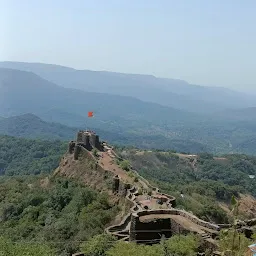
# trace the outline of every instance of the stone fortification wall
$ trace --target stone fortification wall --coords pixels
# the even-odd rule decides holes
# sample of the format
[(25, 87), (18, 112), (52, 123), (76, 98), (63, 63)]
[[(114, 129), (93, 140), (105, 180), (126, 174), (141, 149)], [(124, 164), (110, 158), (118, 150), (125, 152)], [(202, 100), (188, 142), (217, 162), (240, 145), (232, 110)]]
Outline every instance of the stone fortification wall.
[(216, 231), (219, 231), (220, 229), (221, 228), (217, 225), (209, 222), (204, 221), (189, 213), (185, 211), (176, 209), (158, 209), (156, 210), (140, 211), (136, 213), (132, 214), (135, 216), (133, 217), (139, 217), (149, 215), (153, 215), (151, 214), (157, 215), (161, 214), (170, 215), (179, 215), (184, 217), (196, 224), (203, 227)]
[[(167, 238), (171, 237), (172, 235), (183, 234), (185, 235), (191, 232), (187, 227), (183, 226), (181, 222), (177, 222), (174, 218), (163, 218), (154, 216), (154, 219), (148, 219), (140, 222), (140, 217), (150, 215), (178, 215), (182, 216), (191, 221), (199, 226), (212, 230), (212, 232), (202, 229), (201, 232), (197, 232), (193, 231), (201, 236), (203, 247), (207, 246), (216, 250), (217, 246), (213, 239), (217, 234), (220, 229), (219, 226), (208, 222), (206, 222), (187, 212), (181, 210), (173, 209), (161, 209), (159, 210), (149, 210), (145, 211), (143, 210), (136, 212), (132, 213), (131, 217), (130, 230), (130, 241), (135, 241), (139, 243), (147, 243), (148, 240), (150, 243), (159, 242), (160, 238), (160, 234), (165, 236)], [(157, 231), (157, 233), (154, 232)]]
[(166, 237), (164, 238), (169, 238), (172, 236), (171, 221), (170, 219), (155, 219), (154, 221), (146, 222), (140, 222), (139, 217), (138, 215), (132, 214), (131, 218), (130, 231), (130, 241), (135, 241), (138, 243), (151, 243), (149, 244), (155, 243), (159, 243), (161, 238), (158, 233), (160, 233)]
[(96, 135), (95, 134), (91, 134), (90, 137), (90, 144), (94, 147), (96, 147)]
[(89, 138), (90, 142), (90, 145), (91, 143), (92, 147), (96, 148), (100, 150), (102, 150), (102, 146), (99, 139), (99, 136), (95, 134), (90, 134), (90, 140)]
[[(131, 219), (132, 213), (138, 211), (139, 209), (136, 202), (135, 203), (135, 198), (134, 193), (137, 193), (137, 189), (134, 186), (128, 189), (127, 190), (126, 199), (129, 204), (130, 210), (129, 212), (118, 225), (114, 225), (110, 226), (105, 229), (106, 233), (113, 235), (114, 235), (119, 239), (123, 239), (128, 240), (129, 238), (129, 223), (131, 223)], [(125, 184), (123, 185), (127, 188), (129, 184)]]
[(92, 150), (92, 147), (90, 143), (90, 137), (88, 133), (83, 133), (83, 141), (84, 147), (88, 150)]
[(113, 179), (113, 183), (112, 192), (115, 193), (119, 193), (119, 190), (120, 180), (117, 174)]
[(79, 145), (75, 145), (74, 150), (74, 160), (78, 160), (78, 157), (82, 147)]
[(92, 150), (92, 148), (96, 148), (101, 151), (102, 151), (102, 145), (99, 139), (99, 136), (92, 132), (87, 131), (83, 131), (81, 130), (77, 133), (76, 142), (77, 143), (82, 144), (82, 146), (86, 148), (88, 150)]
[[(140, 222), (140, 217), (142, 216), (154, 214), (180, 215), (200, 226), (216, 231), (220, 230), (219, 226), (202, 220), (191, 214), (185, 211), (172, 208), (171, 209), (143, 210), (136, 202), (136, 198), (138, 194), (138, 188), (125, 183), (120, 180), (119, 177), (111, 173), (113, 183), (112, 192), (117, 194), (122, 197), (125, 197), (128, 203), (130, 208), (129, 212), (118, 225), (113, 225), (107, 228), (106, 227), (106, 232), (114, 235), (121, 239), (137, 240), (137, 230), (151, 228), (153, 233), (155, 229), (168, 226), (170, 228), (166, 232), (166, 237), (171, 236), (171, 234), (178, 234), (182, 233), (185, 234), (189, 232), (181, 224), (176, 222), (174, 219), (166, 218), (159, 218), (149, 223), (151, 224)], [(95, 161), (97, 165), (97, 170), (101, 172), (106, 172), (110, 173), (98, 164), (97, 159), (90, 151), (91, 150), (90, 146), (100, 148), (101, 144), (97, 135), (93, 133), (88, 133), (80, 130), (77, 134), (77, 142), (71, 141), (69, 144), (69, 152), (70, 154), (74, 153), (74, 159), (78, 160), (78, 157), (81, 152), (88, 158)], [(168, 194), (160, 193), (158, 188), (152, 186), (146, 179), (139, 175), (136, 170), (132, 169), (137, 175), (139, 179), (146, 184), (146, 187), (158, 192), (159, 195), (168, 198), (168, 202), (174, 207), (176, 206), (176, 199)], [(139, 235), (139, 238), (146, 238), (147, 235)], [(152, 236), (148, 235), (148, 239)], [(116, 155), (113, 150), (113, 155)]]
[(123, 197), (124, 197), (128, 194), (128, 190), (131, 188), (131, 184), (120, 182), (119, 187), (119, 194)]
[(71, 155), (73, 153), (75, 146), (75, 142), (74, 141), (70, 141), (69, 144), (68, 151)]
[(163, 193), (160, 193), (158, 188), (151, 185), (148, 181), (148, 180), (143, 177), (133, 168), (132, 167), (132, 171), (137, 175), (139, 179), (143, 181), (148, 187), (154, 191), (158, 192), (159, 194), (164, 196), (168, 198), (169, 199), (169, 203), (170, 203), (172, 207), (176, 207), (176, 198), (167, 194)]
[(181, 234), (185, 235), (189, 233), (190, 233), (190, 232), (177, 222), (176, 221), (172, 219), (171, 222), (171, 227), (172, 235), (177, 235)]
[(248, 220), (245, 221), (246, 225), (251, 226), (256, 226), (256, 218)]
[(176, 207), (176, 198), (167, 194), (163, 193), (159, 193), (162, 195), (168, 198), (169, 199), (169, 203), (170, 203), (172, 207)]
[(118, 234), (115, 234), (115, 232), (122, 231), (125, 229), (131, 220), (131, 213), (128, 213), (118, 225), (109, 226), (109, 227), (104, 230), (109, 234), (113, 235), (113, 234), (118, 236)]
[(77, 134), (76, 141), (79, 142), (83, 142), (83, 131), (80, 130)]

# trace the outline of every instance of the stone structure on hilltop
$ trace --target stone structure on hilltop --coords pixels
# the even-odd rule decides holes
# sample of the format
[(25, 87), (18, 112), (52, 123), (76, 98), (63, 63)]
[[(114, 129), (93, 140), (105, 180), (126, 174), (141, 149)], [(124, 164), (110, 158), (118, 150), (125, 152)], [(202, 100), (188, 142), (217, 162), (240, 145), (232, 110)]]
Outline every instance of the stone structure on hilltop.
[(114, 193), (118, 193), (119, 191), (120, 184), (120, 180), (117, 174), (113, 179), (113, 185), (112, 192)]
[(101, 151), (103, 148), (102, 144), (99, 139), (99, 137), (95, 132), (86, 130), (87, 131), (81, 130), (77, 133), (77, 138), (76, 142), (81, 145), (88, 150), (93, 150), (91, 149), (95, 148)]
[[(205, 247), (210, 248), (214, 251), (217, 247), (216, 239), (221, 228), (229, 228), (230, 224), (224, 225), (218, 225), (201, 220), (194, 215), (183, 210), (176, 209), (176, 201), (175, 197), (159, 192), (159, 189), (150, 185), (148, 181), (142, 177), (134, 169), (130, 169), (129, 173), (118, 166), (114, 160), (116, 159), (120, 160), (112, 148), (105, 142), (101, 142), (98, 135), (92, 131), (78, 131), (76, 141), (70, 141), (68, 148), (69, 156), (73, 154), (72, 159), (76, 161), (80, 159), (79, 156), (84, 151), (84, 156), (94, 160), (97, 167), (95, 171), (110, 174), (112, 178), (112, 193), (117, 196), (125, 198), (130, 208), (128, 213), (119, 224), (107, 227), (106, 232), (117, 237), (118, 239), (126, 241), (135, 241), (139, 243), (145, 243), (146, 240), (150, 245), (156, 241), (160, 241), (163, 236), (167, 238), (175, 234), (186, 234), (190, 232), (199, 235)], [(256, 220), (246, 223), (246, 226), (256, 224)], [(133, 173), (133, 179), (128, 175)], [(91, 151), (96, 148), (96, 153)], [(138, 191), (146, 191), (144, 194)], [(151, 191), (149, 194), (147, 191)]]
[(90, 151), (95, 148), (96, 149), (100, 151), (103, 151), (103, 144), (104, 143), (100, 142), (99, 137), (95, 132), (86, 130), (80, 130), (77, 134), (76, 141), (70, 141), (69, 144), (68, 151), (70, 154), (74, 153), (74, 159), (77, 160), (80, 152), (81, 147)]

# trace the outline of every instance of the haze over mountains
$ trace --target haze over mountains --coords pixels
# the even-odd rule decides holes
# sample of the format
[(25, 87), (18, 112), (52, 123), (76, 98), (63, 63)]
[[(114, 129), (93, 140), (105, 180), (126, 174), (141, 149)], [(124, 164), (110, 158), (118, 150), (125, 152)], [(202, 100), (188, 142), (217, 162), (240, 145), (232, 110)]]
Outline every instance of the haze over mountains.
[[(256, 117), (255, 113), (256, 102), (252, 96), (222, 88), (191, 85), (184, 81), (160, 78), (150, 76), (79, 70), (54, 65), (11, 62), (0, 62), (0, 116), (5, 117), (19, 116), (29, 113), (33, 114), (48, 122), (58, 123), (72, 127), (93, 128), (100, 130), (115, 142), (131, 144), (138, 146), (167, 148), (195, 152), (209, 151), (217, 153), (234, 152), (256, 153)], [(66, 128), (60, 126), (53, 131), (60, 129), (62, 135), (53, 137), (58, 138), (66, 138), (70, 131)], [(87, 118), (87, 111), (94, 111), (96, 117), (89, 119)], [(13, 125), (13, 121), (4, 119), (5, 127)], [(45, 124), (38, 125), (42, 120), (36, 125), (43, 128)], [(37, 136), (42, 137), (38, 131)]]
[(11, 62), (0, 62), (0, 67), (9, 68), (32, 72), (40, 76), (45, 79), (63, 87), (84, 90), (90, 92), (96, 92), (135, 97), (141, 100), (152, 102), (192, 112), (206, 113), (218, 111), (227, 108), (243, 108), (255, 106), (256, 108), (256, 103), (253, 96), (219, 87), (207, 87), (189, 84), (185, 81), (175, 79), (159, 78), (150, 75), (128, 74), (100, 71), (80, 70), (56, 65), (37, 63)]
[(174, 124), (192, 117), (196, 118), (196, 114), (191, 114), (183, 111), (153, 103), (142, 101), (131, 97), (108, 94), (80, 91), (82, 90), (64, 88), (46, 80), (33, 73), (11, 69), (0, 68), (1, 94), (1, 105), (0, 115), (5, 116), (18, 115), (31, 112), (50, 121), (54, 121), (61, 122), (68, 125), (76, 126), (85, 125), (85, 118), (89, 110), (93, 110), (97, 117), (96, 124), (93, 119), (89, 121), (95, 126), (99, 121), (105, 123), (119, 127), (117, 121), (127, 122), (127, 128), (134, 120), (138, 126), (141, 122), (147, 122), (155, 125), (172, 122)]

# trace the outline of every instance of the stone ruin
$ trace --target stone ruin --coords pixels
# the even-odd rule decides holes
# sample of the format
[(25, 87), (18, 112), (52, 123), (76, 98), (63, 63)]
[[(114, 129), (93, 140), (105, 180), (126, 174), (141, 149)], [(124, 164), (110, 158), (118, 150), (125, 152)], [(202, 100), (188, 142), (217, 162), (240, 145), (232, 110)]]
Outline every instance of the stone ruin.
[(104, 150), (103, 149), (103, 143), (100, 142), (99, 137), (95, 132), (86, 130), (80, 130), (77, 134), (76, 141), (70, 141), (69, 144), (68, 152), (71, 154), (74, 153), (74, 159), (77, 160), (80, 152), (81, 148), (82, 147), (88, 150), (88, 151), (92, 151), (94, 148), (100, 151)]
[[(130, 241), (135, 241), (139, 243), (143, 243), (143, 241), (155, 240), (159, 239), (159, 234), (167, 238), (175, 234), (197, 233), (201, 238), (207, 248), (212, 247), (213, 251), (217, 248), (215, 238), (218, 237), (218, 233), (221, 229), (230, 228), (230, 224), (218, 225), (203, 221), (192, 214), (175, 208), (176, 204), (176, 199), (169, 195), (160, 193), (158, 188), (152, 187), (144, 178), (139, 176), (139, 179), (143, 180), (148, 183), (152, 190), (158, 192), (153, 197), (162, 203), (167, 201), (171, 208), (163, 210), (157, 209), (146, 210), (135, 200), (138, 196), (138, 188), (133, 184), (129, 184), (122, 181), (119, 176), (113, 174), (112, 185), (112, 193), (126, 198), (130, 205), (130, 212), (125, 216), (120, 224), (107, 227), (106, 232), (117, 237), (119, 240)], [(77, 134), (76, 141), (70, 141), (68, 148), (69, 154), (74, 154), (74, 160), (78, 160), (79, 153), (83, 150), (88, 151), (88, 156), (93, 157), (93, 156), (90, 152), (94, 149), (107, 152), (114, 158), (116, 155), (114, 151), (104, 142), (100, 142), (99, 137), (95, 132), (86, 130), (87, 131), (80, 130)], [(244, 225), (241, 225), (241, 230), (246, 234), (249, 230), (243, 226), (253, 226), (250, 221)], [(148, 233), (142, 232), (144, 230), (150, 230)], [(252, 224), (256, 224), (256, 220), (254, 219)], [(190, 224), (185, 225), (185, 221)], [(108, 170), (102, 170), (106, 172)]]

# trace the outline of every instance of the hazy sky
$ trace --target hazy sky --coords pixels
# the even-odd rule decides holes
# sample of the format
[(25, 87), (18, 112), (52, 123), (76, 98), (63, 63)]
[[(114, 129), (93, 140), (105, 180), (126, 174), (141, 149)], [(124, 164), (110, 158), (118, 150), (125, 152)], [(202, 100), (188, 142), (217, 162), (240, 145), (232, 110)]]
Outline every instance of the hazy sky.
[(158, 76), (183, 79), (189, 82), (204, 85), (214, 85), (238, 88), (256, 89), (256, 0), (133, 0), (88, 0), (0, 0), (0, 60), (6, 60), (36, 62), (59, 64), (81, 69), (104, 70), (131, 73), (144, 73)]

